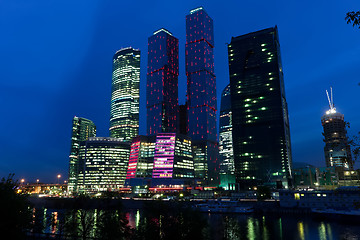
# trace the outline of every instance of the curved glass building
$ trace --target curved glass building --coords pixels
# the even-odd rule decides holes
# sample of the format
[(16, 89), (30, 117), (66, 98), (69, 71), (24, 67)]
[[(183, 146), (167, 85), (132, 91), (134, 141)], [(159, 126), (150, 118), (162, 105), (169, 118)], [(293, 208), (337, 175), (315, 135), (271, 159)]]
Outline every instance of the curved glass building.
[(138, 135), (139, 123), (139, 100), (140, 78), (140, 50), (129, 47), (127, 48), (123, 48), (116, 52), (113, 58), (112, 85), (110, 119), (110, 137), (117, 138), (130, 143), (132, 138)]
[(220, 170), (220, 174), (234, 174), (235, 170), (234, 165), (233, 151), (232, 132), (232, 118), (231, 103), (230, 84), (225, 87), (222, 93), (221, 98), (220, 114), (219, 131), (219, 148)]

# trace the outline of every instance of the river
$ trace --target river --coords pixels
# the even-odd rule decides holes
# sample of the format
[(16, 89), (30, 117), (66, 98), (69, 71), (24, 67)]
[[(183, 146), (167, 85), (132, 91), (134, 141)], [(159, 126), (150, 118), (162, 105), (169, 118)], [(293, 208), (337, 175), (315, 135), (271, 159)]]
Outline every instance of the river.
[[(294, 240), (316, 239), (325, 240), (350, 239), (360, 239), (360, 221), (345, 221), (337, 219), (319, 219), (309, 215), (281, 214), (272, 215), (254, 214), (245, 215), (237, 214), (212, 214), (202, 213), (195, 218), (202, 218), (207, 224), (204, 231), (205, 239), (246, 239), (253, 240), (257, 239), (268, 240), (274, 239), (283, 240), (289, 239)], [(59, 227), (64, 220), (65, 210), (45, 209), (39, 209), (37, 215), (43, 218), (41, 221), (43, 232), (53, 234), (59, 234)], [(140, 228), (146, 217), (142, 210), (126, 210), (124, 215), (127, 220), (130, 227), (135, 230)], [(94, 214), (98, 214), (95, 209)]]

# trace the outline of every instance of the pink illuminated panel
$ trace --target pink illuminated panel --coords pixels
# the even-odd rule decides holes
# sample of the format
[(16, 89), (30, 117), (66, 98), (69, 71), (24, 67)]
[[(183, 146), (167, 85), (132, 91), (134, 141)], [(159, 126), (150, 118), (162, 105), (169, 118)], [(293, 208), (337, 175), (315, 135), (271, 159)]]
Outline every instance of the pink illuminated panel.
[(176, 134), (174, 133), (163, 133), (157, 135), (154, 155), (153, 176), (153, 178), (172, 178), (173, 172), (174, 157), (175, 151)]
[(139, 155), (140, 145), (141, 142), (140, 139), (139, 140), (132, 143), (131, 148), (130, 154), (129, 161), (126, 178), (127, 179), (135, 178), (136, 174), (137, 164)]

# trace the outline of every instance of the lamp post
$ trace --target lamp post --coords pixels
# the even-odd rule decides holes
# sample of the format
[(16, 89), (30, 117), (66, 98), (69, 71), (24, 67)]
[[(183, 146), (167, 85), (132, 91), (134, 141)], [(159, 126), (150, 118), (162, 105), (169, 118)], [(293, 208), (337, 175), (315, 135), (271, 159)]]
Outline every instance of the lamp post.
[(59, 180), (61, 177), (61, 175), (59, 173), (57, 176), (58, 182), (58, 186), (59, 184)]
[(23, 185), (25, 181), (25, 179), (21, 179), (21, 184)]

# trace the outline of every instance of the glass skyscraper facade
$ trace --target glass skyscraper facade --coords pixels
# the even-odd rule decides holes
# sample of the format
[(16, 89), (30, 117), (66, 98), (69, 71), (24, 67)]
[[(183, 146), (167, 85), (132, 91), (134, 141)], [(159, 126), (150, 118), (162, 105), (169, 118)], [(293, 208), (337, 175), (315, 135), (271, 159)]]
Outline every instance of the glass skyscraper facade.
[(155, 32), (148, 40), (148, 57), (147, 80), (147, 134), (151, 135), (164, 132), (177, 132), (179, 106), (178, 103), (178, 77), (179, 73), (178, 44), (178, 39), (173, 36), (170, 32), (163, 28)]
[(112, 80), (111, 99), (110, 122), (110, 137), (118, 138), (123, 141), (130, 142), (132, 138), (138, 135), (139, 123), (139, 100), (140, 78), (140, 50), (139, 50), (130, 47), (121, 49), (114, 54), (113, 61)]
[(72, 193), (73, 192), (77, 191), (78, 180), (79, 164), (79, 154), (80, 142), (88, 140), (88, 138), (96, 136), (96, 127), (94, 123), (90, 120), (83, 118), (75, 116), (72, 121), (72, 127), (71, 146), (69, 158), (69, 169), (68, 188), (68, 192)]
[(190, 14), (186, 16), (186, 40), (185, 51), (186, 57), (185, 62), (186, 66), (187, 84), (188, 120), (188, 135), (192, 138), (194, 146), (194, 151), (195, 177), (205, 180), (210, 184), (218, 182), (218, 149), (216, 131), (216, 79), (214, 71), (214, 55), (213, 51), (214, 47), (213, 21), (208, 15), (202, 7), (200, 7), (190, 11)]
[(234, 162), (233, 152), (232, 129), (232, 118), (231, 101), (230, 84), (225, 87), (222, 93), (221, 98), (220, 112), (219, 131), (219, 150), (220, 170), (220, 174), (229, 174), (234, 175), (235, 171)]
[(322, 124), (324, 132), (323, 133), (325, 145), (324, 149), (326, 165), (328, 168), (333, 166), (337, 167), (341, 167), (345, 169), (353, 169), (353, 165), (350, 146), (347, 141), (347, 136), (346, 125), (344, 119), (344, 115), (338, 112), (334, 108), (326, 112), (321, 119)]
[(80, 165), (78, 185), (79, 183), (78, 192), (93, 193), (118, 189), (124, 185), (128, 163), (130, 150), (130, 144), (117, 138), (95, 137), (80, 143), (79, 158)]
[(228, 48), (229, 70), (230, 77), (233, 133), (233, 143), (235, 170), (236, 179), (242, 188), (254, 186), (260, 184), (272, 184), (281, 182), (286, 186), (291, 175), (292, 158), (287, 104), (285, 94), (283, 71), (281, 61), (280, 47), (277, 27), (274, 27), (232, 38)]

